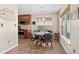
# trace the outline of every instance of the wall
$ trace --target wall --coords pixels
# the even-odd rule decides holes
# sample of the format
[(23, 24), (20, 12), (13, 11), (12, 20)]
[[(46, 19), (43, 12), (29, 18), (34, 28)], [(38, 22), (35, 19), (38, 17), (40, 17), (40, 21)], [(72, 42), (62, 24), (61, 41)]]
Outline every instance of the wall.
[[(61, 19), (68, 11), (68, 6), (70, 5), (65, 4), (67, 5), (63, 5), (65, 6), (60, 10), (60, 15), (59, 13), (60, 19), (58, 20), (60, 20), (59, 27), (60, 31), (59, 29), (60, 33), (60, 42), (64, 48), (67, 53), (71, 53), (71, 44), (70, 46), (71, 42), (70, 44), (70, 39), (69, 39), (63, 35), (61, 33), (61, 29), (62, 31), (61, 26), (61, 22), (64, 20)], [(69, 25), (70, 25), (70, 24), (69, 23)]]
[(72, 50), (72, 52), (74, 48), (75, 52), (75, 53), (79, 53), (79, 46), (78, 48), (79, 44), (79, 19), (75, 19), (77, 20), (73, 20), (71, 23), (71, 40)]
[[(79, 19), (75, 19), (71, 21), (71, 39), (72, 51), (74, 54), (73, 50), (75, 50), (75, 53), (79, 53), (79, 46), (78, 48), (79, 44)], [(79, 9), (79, 4), (71, 4), (70, 11), (71, 9), (71, 12), (75, 11), (78, 7)], [(78, 13), (79, 13), (79, 12), (78, 11)]]
[[(17, 30), (18, 29), (18, 19), (17, 18), (18, 18), (18, 10), (17, 10), (17, 6), (16, 5), (0, 5), (0, 10), (4, 8), (7, 8), (13, 11), (14, 12), (14, 15), (15, 17), (14, 18), (15, 20), (14, 21), (10, 21), (9, 20), (5, 18), (5, 19), (1, 18), (1, 16), (0, 16), (0, 53), (4, 53), (15, 47), (18, 46), (18, 30)], [(3, 24), (3, 27), (1, 27), (1, 24)], [(12, 13), (12, 12), (11, 12)], [(9, 15), (10, 16), (10, 15)], [(6, 20), (5, 19), (6, 19)], [(12, 19), (11, 19), (12, 20)], [(15, 25), (16, 24), (16, 25)]]
[[(60, 34), (60, 41), (67, 53), (79, 53), (79, 48), (78, 45), (79, 45), (79, 19), (77, 18), (73, 20), (71, 18), (72, 15), (70, 17), (70, 44), (68, 44), (66, 40), (69, 40), (67, 38)], [(70, 13), (74, 12), (76, 10), (77, 11), (77, 8), (79, 8), (79, 5), (78, 4), (72, 4), (70, 5)], [(64, 9), (63, 10), (65, 10), (67, 8), (68, 5), (64, 6)], [(62, 14), (62, 10), (60, 11), (60, 14)], [(76, 12), (74, 14), (76, 14)], [(79, 13), (77, 12), (77, 13)], [(61, 20), (61, 18), (60, 19)], [(76, 16), (77, 16), (77, 15)], [(59, 27), (60, 27), (60, 26)], [(61, 29), (60, 30), (61, 30)]]
[[(32, 21), (36, 21), (36, 18), (43, 17), (52, 17), (52, 20), (48, 23), (46, 23), (51, 25), (50, 22), (52, 23), (52, 27), (49, 29), (53, 28), (52, 29), (54, 33), (58, 33), (59, 32), (58, 25), (58, 13), (53, 13), (55, 14), (51, 14), (41, 15), (32, 15)], [(38, 26), (37, 25), (33, 25), (32, 30), (37, 30), (38, 28)], [(39, 25), (43, 25), (44, 24), (41, 20), (41, 23), (39, 20), (38, 24), (39, 22)]]

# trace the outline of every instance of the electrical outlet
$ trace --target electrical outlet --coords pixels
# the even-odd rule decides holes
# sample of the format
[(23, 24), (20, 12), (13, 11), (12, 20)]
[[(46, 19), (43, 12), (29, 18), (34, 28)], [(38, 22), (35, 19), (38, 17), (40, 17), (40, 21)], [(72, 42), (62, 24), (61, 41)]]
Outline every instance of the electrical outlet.
[(75, 49), (73, 49), (73, 53), (75, 53)]

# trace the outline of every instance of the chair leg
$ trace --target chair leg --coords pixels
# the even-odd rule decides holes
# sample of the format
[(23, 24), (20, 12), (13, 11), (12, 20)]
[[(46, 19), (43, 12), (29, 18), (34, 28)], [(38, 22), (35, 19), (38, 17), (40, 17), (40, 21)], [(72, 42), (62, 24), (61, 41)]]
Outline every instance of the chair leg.
[(51, 48), (53, 48), (52, 41), (51, 42)]
[(45, 48), (46, 46), (47, 48), (48, 43), (46, 40)]
[(39, 43), (39, 46), (42, 46), (42, 41), (39, 41), (40, 45)]
[(46, 47), (46, 43), (43, 43), (44, 49)]
[(36, 41), (36, 45), (38, 45), (38, 42), (40, 41)]
[(30, 41), (30, 46), (32, 50), (33, 47), (33, 41)]
[(48, 45), (48, 43), (45, 44)]

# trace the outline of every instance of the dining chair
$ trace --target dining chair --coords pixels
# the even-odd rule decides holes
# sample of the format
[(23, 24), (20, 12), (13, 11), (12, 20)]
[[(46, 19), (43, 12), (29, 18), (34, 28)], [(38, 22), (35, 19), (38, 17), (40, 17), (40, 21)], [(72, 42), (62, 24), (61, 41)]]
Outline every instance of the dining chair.
[(39, 35), (35, 35), (36, 44), (37, 46), (40, 41), (39, 38)]
[(46, 44), (44, 45), (48, 45), (49, 41), (51, 44), (51, 48), (53, 48), (52, 42), (53, 36), (53, 34), (49, 33), (45, 33), (47, 34), (43, 35), (42, 42)]
[(33, 32), (29, 32), (29, 36), (30, 42), (30, 46), (33, 47), (33, 43), (35, 40), (35, 36), (31, 33)]
[(30, 44), (31, 48), (32, 47), (34, 46), (34, 42), (37, 46), (39, 42), (39, 38), (31, 32), (29, 32)]
[(48, 31), (49, 33), (53, 33), (53, 31), (49, 30)]

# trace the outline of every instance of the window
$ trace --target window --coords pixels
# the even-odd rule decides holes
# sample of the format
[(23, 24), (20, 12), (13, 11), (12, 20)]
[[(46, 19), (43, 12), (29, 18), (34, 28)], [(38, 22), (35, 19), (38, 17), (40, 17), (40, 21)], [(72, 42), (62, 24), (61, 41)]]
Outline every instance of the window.
[(70, 37), (70, 24), (69, 15), (69, 11), (67, 14), (62, 17), (61, 22), (61, 34), (69, 39)]

